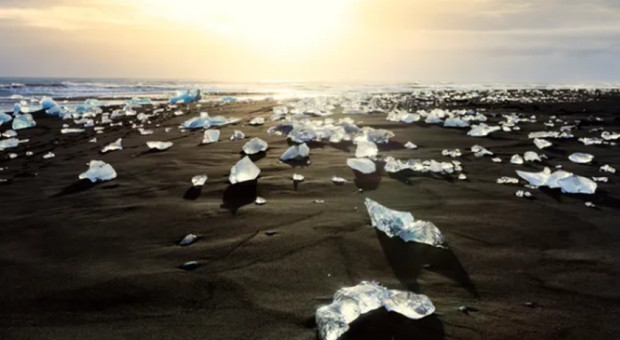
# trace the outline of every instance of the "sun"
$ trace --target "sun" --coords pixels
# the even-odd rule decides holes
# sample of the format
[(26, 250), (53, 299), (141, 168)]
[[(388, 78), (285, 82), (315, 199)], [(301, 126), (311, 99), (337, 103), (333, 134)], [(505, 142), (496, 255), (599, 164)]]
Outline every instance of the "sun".
[(209, 34), (215, 34), (219, 37), (261, 52), (266, 55), (292, 54), (306, 53), (320, 48), (343, 32), (349, 23), (348, 11), (353, 0), (228, 0), (224, 1), (198, 0), (142, 0), (147, 11), (174, 23), (202, 30)]

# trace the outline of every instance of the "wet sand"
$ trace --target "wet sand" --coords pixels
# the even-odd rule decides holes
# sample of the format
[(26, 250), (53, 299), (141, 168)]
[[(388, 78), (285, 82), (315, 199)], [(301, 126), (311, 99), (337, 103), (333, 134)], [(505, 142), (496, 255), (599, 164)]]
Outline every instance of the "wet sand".
[[(385, 121), (385, 114), (351, 116), (359, 126), (391, 129), (396, 135), (388, 145), (379, 145), (380, 153), (403, 159), (416, 158), (441, 160), (443, 148), (460, 148), (467, 181), (431, 176), (380, 176), (357, 178), (345, 162), (356, 151), (352, 144), (311, 143), (310, 165), (290, 165), (277, 160), (289, 145), (284, 137), (266, 135), (273, 121), (257, 127), (245, 125), (253, 116), (269, 117), (274, 101), (182, 107), (188, 114), (177, 117), (168, 113), (153, 121), (154, 135), (142, 136), (129, 126), (106, 128), (105, 134), (60, 135), (61, 119), (36, 115), (37, 127), (19, 132), (19, 138), (30, 138), (30, 143), (0, 153), (0, 178), (9, 179), (0, 188), (0, 339), (316, 339), (315, 308), (329, 302), (336, 289), (373, 279), (390, 288), (409, 289), (429, 296), (437, 308), (437, 314), (417, 322), (389, 312), (373, 312), (355, 321), (345, 339), (611, 339), (620, 335), (620, 187), (617, 174), (599, 173), (599, 166), (606, 163), (620, 169), (618, 146), (585, 146), (575, 139), (552, 141), (557, 145), (539, 152), (527, 138), (527, 132), (545, 129), (542, 123), (552, 114), (568, 120), (583, 120), (575, 137), (601, 135), (587, 131), (595, 126), (620, 132), (620, 95), (610, 95), (568, 103), (511, 103), (507, 104), (455, 103), (451, 107), (484, 109), (494, 123), (500, 119), (491, 115), (514, 112), (538, 116), (537, 124), (523, 124), (521, 132), (497, 132), (486, 138), (469, 138), (464, 129), (448, 129), (421, 123), (407, 124)], [(512, 165), (508, 161), (512, 154), (533, 150), (549, 156), (544, 162), (584, 176), (609, 176), (594, 196), (561, 194), (555, 190), (531, 190), (535, 199), (518, 199), (514, 194), (523, 185), (498, 185), (495, 181), (500, 176), (516, 176), (515, 169), (541, 170), (541, 164)], [(450, 247), (449, 251), (389, 238), (372, 228), (363, 201), (367, 196), (391, 208), (411, 212), (416, 218), (433, 221), (445, 236)], [(253, 158), (262, 171), (257, 181), (235, 186), (228, 185), (229, 168), (241, 158), (241, 146), (254, 136), (269, 142), (268, 152)], [(221, 128), (220, 142), (201, 146), (202, 131), (179, 132), (178, 124), (202, 111), (243, 119), (241, 123)], [(117, 170), (118, 179), (94, 185), (76, 180), (91, 159), (105, 160)], [(476, 158), (467, 150), (479, 143), (505, 160), (494, 164), (488, 157)], [(164, 152), (147, 152), (146, 140), (171, 140), (175, 146)], [(572, 164), (566, 156), (578, 151), (596, 155), (592, 165)], [(102, 147), (122, 136), (124, 150), (100, 155)], [(202, 190), (191, 189), (191, 177), (205, 172), (210, 177)], [(201, 237), (195, 244), (184, 248), (175, 244), (189, 232)], [(192, 271), (180, 270), (181, 263), (196, 260), (200, 266)], [(228, 140), (235, 128), (246, 133), (246, 140)], [(342, 186), (331, 183), (332, 174), (350, 180)], [(304, 174), (306, 180), (294, 187), (292, 173)], [(268, 200), (262, 207), (252, 203), (257, 194)], [(412, 151), (402, 147), (409, 140), (420, 147)], [(51, 150), (57, 157), (45, 161), (41, 156)], [(473, 309), (468, 315), (458, 310), (459, 305)], [(10, 160), (5, 155), (16, 151), (20, 157)], [(584, 201), (593, 201), (598, 208), (586, 208)], [(602, 122), (591, 119), (592, 115), (605, 118)], [(87, 143), (95, 135), (99, 143)]]

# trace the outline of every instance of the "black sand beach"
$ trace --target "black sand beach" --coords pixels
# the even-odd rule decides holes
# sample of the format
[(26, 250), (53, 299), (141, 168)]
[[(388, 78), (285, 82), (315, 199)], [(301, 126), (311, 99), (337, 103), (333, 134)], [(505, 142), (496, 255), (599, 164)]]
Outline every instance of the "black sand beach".
[[(380, 153), (398, 158), (444, 159), (440, 151), (460, 147), (466, 180), (429, 176), (403, 177), (386, 175), (357, 179), (345, 162), (356, 150), (352, 144), (311, 143), (310, 165), (286, 164), (277, 159), (289, 146), (285, 137), (266, 134), (273, 121), (261, 126), (246, 125), (251, 117), (269, 117), (276, 102), (268, 100), (247, 103), (180, 105), (186, 115), (174, 116), (171, 110), (152, 120), (153, 135), (143, 137), (126, 122), (124, 126), (106, 127), (105, 133), (60, 134), (62, 119), (35, 113), (37, 127), (19, 131), (19, 138), (30, 138), (30, 142), (0, 153), (0, 177), (9, 180), (0, 185), (0, 339), (316, 339), (315, 310), (329, 301), (336, 290), (366, 280), (377, 281), (391, 289), (407, 289), (427, 295), (437, 307), (437, 313), (418, 322), (390, 312), (374, 312), (357, 319), (344, 339), (614, 339), (620, 331), (620, 187), (618, 175), (598, 172), (602, 164), (620, 167), (619, 147), (602, 145), (585, 146), (576, 139), (554, 140), (554, 147), (537, 150), (526, 133), (548, 129), (542, 124), (552, 116), (568, 121), (581, 120), (574, 137), (601, 135), (587, 132), (594, 127), (620, 132), (620, 94), (582, 95), (576, 101), (483, 103), (469, 100), (439, 104), (412, 102), (410, 108), (461, 108), (482, 110), (495, 124), (505, 112), (537, 116), (537, 123), (521, 125), (522, 131), (497, 132), (483, 139), (466, 136), (467, 129), (449, 129), (422, 123), (405, 124), (386, 121), (386, 114), (332, 116), (354, 118), (357, 125), (388, 129), (396, 133), (389, 144), (379, 146)], [(593, 196), (562, 194), (557, 190), (532, 190), (533, 200), (514, 197), (521, 185), (497, 185), (499, 176), (516, 176), (515, 169), (541, 171), (541, 164), (512, 165), (509, 156), (531, 150), (548, 155), (542, 164), (557, 165), (583, 176), (609, 176)], [(448, 250), (392, 239), (370, 227), (370, 220), (363, 202), (367, 196), (393, 209), (412, 212), (416, 218), (434, 222), (447, 238)], [(227, 179), (231, 168), (241, 157), (241, 146), (254, 136), (269, 142), (268, 152), (253, 158), (262, 172), (257, 181), (231, 187)], [(222, 127), (220, 142), (201, 146), (202, 130), (181, 132), (178, 124), (202, 111), (243, 119), (238, 124)], [(77, 178), (92, 158), (112, 164), (119, 175), (115, 180), (94, 185)], [(475, 144), (482, 145), (504, 160), (495, 164), (487, 157), (475, 158), (468, 149)], [(572, 152), (588, 152), (596, 156), (592, 165), (575, 164), (566, 159)], [(147, 152), (146, 140), (173, 141), (175, 146), (164, 152)], [(204, 172), (210, 177), (202, 190), (191, 188), (190, 178)], [(124, 150), (101, 154), (102, 147), (122, 136)], [(198, 234), (198, 242), (182, 248), (176, 243), (188, 233)], [(234, 141), (228, 139), (235, 129), (243, 130), (247, 139)], [(198, 261), (198, 268), (187, 272), (178, 267), (188, 261)], [(349, 180), (339, 187), (331, 182), (332, 174)], [(292, 173), (304, 174), (305, 180), (294, 187)], [(415, 151), (403, 148), (407, 140), (420, 146)], [(253, 203), (257, 194), (268, 200), (264, 206)], [(16, 152), (20, 157), (8, 160), (7, 153)], [(56, 158), (41, 159), (50, 150)], [(460, 305), (469, 307), (469, 314), (458, 310)], [(585, 207), (585, 201), (592, 201), (596, 208)], [(98, 143), (87, 142), (96, 135)]]

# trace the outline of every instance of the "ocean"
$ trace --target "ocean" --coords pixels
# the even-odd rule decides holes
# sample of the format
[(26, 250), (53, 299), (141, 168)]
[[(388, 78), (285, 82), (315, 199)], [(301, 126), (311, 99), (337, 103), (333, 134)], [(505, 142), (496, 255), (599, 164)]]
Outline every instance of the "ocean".
[(465, 84), (443, 83), (432, 84), (408, 83), (381, 84), (345, 83), (268, 82), (260, 82), (234, 83), (186, 80), (109, 79), (91, 78), (20, 78), (0, 77), (0, 112), (11, 111), (15, 103), (24, 102), (35, 104), (43, 97), (52, 97), (67, 106), (80, 103), (89, 98), (103, 98), (112, 103), (135, 97), (146, 97), (156, 100), (165, 100), (171, 97), (178, 91), (190, 89), (201, 89), (203, 93), (227, 95), (231, 93), (235, 95), (271, 96), (277, 98), (295, 97), (338, 93), (373, 92), (407, 92), (422, 89), (492, 89), (575, 88), (620, 88), (620, 84), (578, 84), (564, 85), (542, 84)]

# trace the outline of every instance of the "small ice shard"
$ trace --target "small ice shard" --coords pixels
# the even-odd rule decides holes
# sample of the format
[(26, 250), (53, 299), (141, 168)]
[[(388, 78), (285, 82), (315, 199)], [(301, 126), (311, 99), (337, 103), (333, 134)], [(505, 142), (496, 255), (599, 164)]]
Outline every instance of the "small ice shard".
[(539, 149), (543, 149), (552, 146), (552, 143), (548, 141), (545, 139), (539, 138), (535, 138), (534, 141), (535, 146)]
[(462, 154), (461, 152), (458, 148), (453, 150), (446, 149), (442, 150), (442, 155), (444, 156), (448, 156), (452, 158), (460, 157)]
[(192, 244), (199, 238), (194, 234), (188, 234), (177, 244), (180, 246), (187, 246)]
[(18, 157), (19, 156), (15, 153), (9, 153), (8, 155), (10, 159), (13, 159)]
[(499, 178), (495, 181), (499, 184), (518, 184), (519, 180), (518, 179), (513, 177), (504, 176)]
[(28, 157), (32, 156), (34, 153), (31, 151), (26, 151), (25, 155)]
[(346, 182), (346, 179), (345, 179), (341, 177), (336, 176), (332, 176), (332, 179), (331, 179), (333, 183), (338, 185), (342, 184)]
[(460, 128), (469, 127), (470, 124), (466, 121), (458, 117), (448, 117), (444, 122), (443, 127), (453, 127)]
[(606, 140), (616, 140), (620, 138), (620, 133), (616, 132), (612, 132), (604, 131), (601, 133), (601, 137)]
[(256, 117), (251, 120), (250, 121), (248, 124), (254, 126), (263, 125), (265, 122), (265, 118), (261, 117)]
[(149, 149), (154, 150), (163, 151), (168, 149), (173, 146), (173, 142), (153, 141), (148, 141), (146, 143)]
[(138, 131), (139, 131), (141, 135), (151, 135), (155, 132), (154, 131), (149, 129), (139, 128)]
[(518, 154), (516, 154), (511, 157), (510, 163), (514, 164), (518, 164), (519, 165), (524, 163), (524, 161), (522, 157)]
[(545, 186), (550, 178), (551, 172), (549, 168), (544, 168), (546, 169), (541, 172), (536, 173), (532, 172), (528, 172), (517, 170), (516, 173), (522, 178), (528, 182), (532, 185), (536, 187)]
[(292, 177), (293, 181), (298, 182), (304, 181), (305, 177), (303, 175), (295, 173)]
[(299, 159), (301, 159), (305, 158), (309, 156), (310, 148), (309, 150), (308, 146), (304, 143), (299, 145), (294, 145), (288, 148), (280, 157), (281, 160), (284, 161)]
[(373, 226), (387, 234), (390, 238), (397, 236), (407, 242), (411, 241), (426, 244), (437, 247), (445, 248), (445, 239), (439, 230), (432, 222), (419, 220), (415, 221), (413, 215), (408, 212), (404, 212), (390, 209), (366, 197), (365, 203), (372, 222)]
[(468, 177), (464, 174), (463, 173), (459, 174), (457, 178), (460, 180), (466, 180), (467, 178)]
[(231, 135), (230, 140), (240, 140), (245, 138), (245, 136), (243, 132), (239, 130), (234, 130), (233, 134)]
[(244, 145), (242, 148), (243, 152), (248, 155), (251, 155), (266, 151), (268, 148), (268, 143), (263, 140), (259, 138), (255, 137), (246, 143)]
[(14, 130), (18, 130), (30, 128), (36, 126), (36, 122), (34, 120), (32, 115), (28, 113), (24, 113), (26, 114), (21, 114), (14, 117), (12, 123), (12, 129)]
[(410, 141), (409, 141), (403, 146), (406, 148), (411, 150), (413, 149), (417, 149), (418, 147), (418, 146)]
[(524, 160), (529, 162), (536, 161), (540, 162), (542, 161), (539, 155), (535, 152), (531, 151), (527, 151), (526, 153), (525, 151), (523, 158)]
[(229, 179), (230, 183), (233, 184), (249, 181), (255, 180), (260, 173), (260, 169), (254, 164), (248, 156), (245, 156), (232, 167), (230, 172)]
[(94, 183), (98, 181), (108, 181), (113, 179), (117, 177), (117, 174), (113, 167), (109, 164), (99, 160), (92, 160), (88, 163), (89, 169), (85, 172), (84, 172), (79, 175), (79, 179), (88, 179)]
[(51, 152), (49, 152), (45, 154), (41, 157), (44, 159), (50, 159), (55, 157), (55, 154)]
[(484, 137), (493, 132), (501, 130), (501, 127), (497, 126), (489, 126), (483, 123), (481, 123), (477, 125), (472, 125), (472, 128), (468, 131), (467, 135), (474, 137)]
[(559, 179), (557, 182), (560, 188), (563, 193), (594, 194), (598, 185), (593, 181), (585, 177), (579, 176), (573, 174), (567, 177)]
[(592, 180), (596, 182), (600, 182), (607, 183), (609, 179), (607, 178), (609, 177), (592, 177)]
[(330, 305), (323, 306), (317, 309), (315, 317), (320, 340), (338, 340), (349, 328), (349, 324), (356, 320), (359, 316), (382, 307), (389, 311), (393, 311), (411, 319), (421, 319), (435, 312), (435, 308), (430, 299), (424, 295), (419, 295), (408, 291), (390, 290), (373, 282), (363, 281), (355, 286), (342, 288), (334, 294), (333, 301)]
[(5, 150), (3, 149), (13, 148), (18, 146), (20, 142), (19, 139), (15, 138), (8, 138), (10, 139), (6, 139), (0, 140), (0, 151)]
[(494, 163), (501, 163), (502, 161), (502, 159), (498, 157), (495, 157), (491, 159)]
[(198, 266), (198, 262), (196, 261), (190, 261), (186, 262), (180, 266), (179, 267), (180, 269), (188, 271), (195, 270)]
[(320, 199), (315, 199), (313, 202), (313, 203), (318, 204), (324, 204), (325, 202), (324, 200)]
[(201, 95), (200, 90), (186, 90), (188, 91), (183, 91), (177, 92), (176, 96), (173, 97), (169, 100), (170, 104), (185, 103), (190, 103), (195, 102), (201, 99)]
[(584, 205), (587, 207), (594, 208), (597, 206), (592, 202), (588, 201), (584, 203), (586, 204)]
[(533, 197), (533, 196), (530, 191), (519, 190), (515, 193), (515, 197), (516, 196), (520, 198), (529, 198)]
[(599, 169), (600, 172), (615, 173), (616, 171), (617, 170), (608, 164), (606, 164), (602, 166)]
[(109, 144), (104, 147), (101, 151), (102, 153), (106, 153), (112, 151), (118, 150), (122, 150), (122, 138), (118, 138), (116, 141)]
[(375, 143), (368, 141), (358, 141), (355, 156), (356, 158), (373, 157), (377, 155), (378, 151), (377, 145)]
[(348, 158), (346, 164), (351, 168), (363, 174), (370, 174), (376, 172), (376, 166), (374, 162), (368, 159), (364, 158)]
[(471, 147), (471, 152), (473, 152), (475, 157), (482, 157), (486, 155), (492, 156), (493, 154), (492, 152), (480, 145), (475, 145)]
[(90, 140), (89, 139), (89, 143), (97, 143), (97, 138), (95, 137)]
[(202, 144), (208, 144), (213, 143), (218, 141), (220, 137), (220, 131), (216, 129), (209, 129), (205, 130), (203, 135)]
[(203, 175), (197, 175), (193, 177), (192, 177), (191, 181), (193, 186), (195, 187), (199, 187), (203, 186), (206, 182), (208, 178), (209, 177), (205, 174), (201, 174)]
[(255, 202), (256, 205), (264, 205), (266, 203), (266, 199), (262, 197), (258, 196), (257, 195)]
[(582, 164), (589, 163), (593, 160), (594, 156), (590, 154), (584, 153), (573, 153), (568, 157), (571, 162)]

